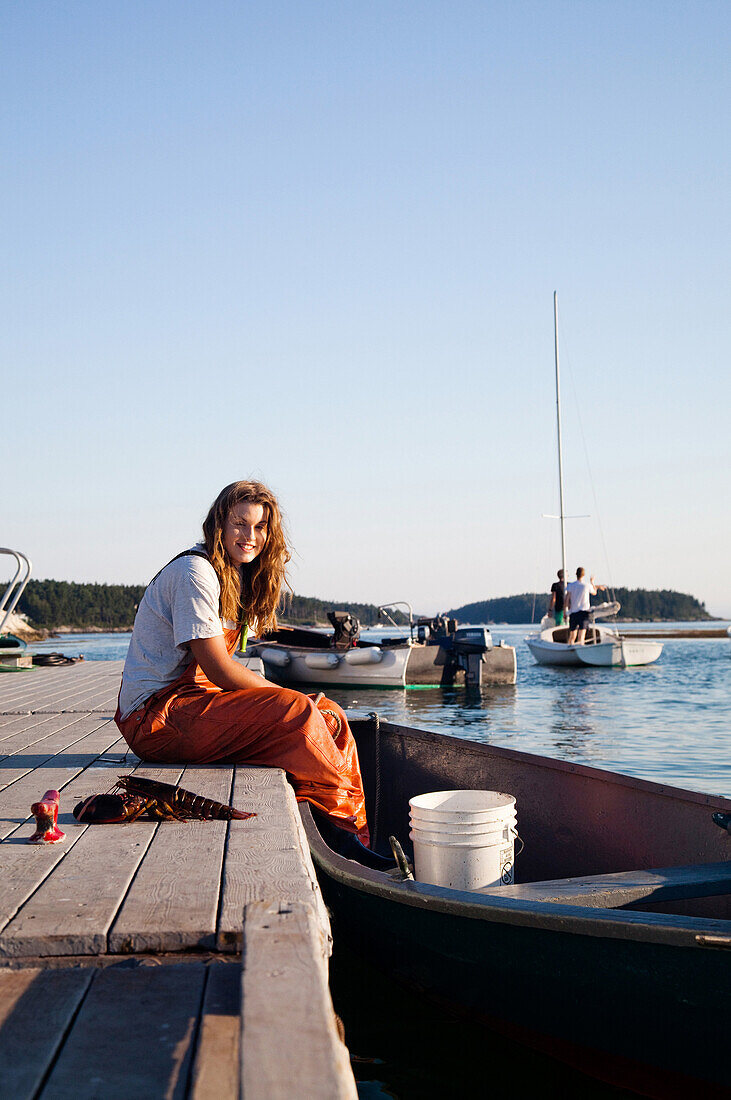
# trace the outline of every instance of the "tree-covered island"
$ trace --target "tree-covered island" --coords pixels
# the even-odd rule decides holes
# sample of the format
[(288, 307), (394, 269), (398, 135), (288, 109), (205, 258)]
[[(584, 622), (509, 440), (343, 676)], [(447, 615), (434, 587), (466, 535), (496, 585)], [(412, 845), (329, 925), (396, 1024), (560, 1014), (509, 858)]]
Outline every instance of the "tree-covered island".
[[(137, 606), (144, 592), (144, 585), (86, 584), (52, 580), (31, 580), (22, 595), (16, 610), (26, 617), (30, 627), (38, 631), (72, 630), (80, 632), (131, 630)], [(658, 591), (618, 588), (614, 593), (622, 608), (619, 618), (624, 621), (709, 621), (713, 619), (703, 604), (690, 595), (667, 590)], [(548, 604), (548, 594), (526, 594), (483, 600), (450, 609), (445, 613), (461, 622), (529, 623), (540, 620)], [(282, 622), (303, 625), (327, 625), (327, 612), (336, 609), (349, 609), (365, 627), (379, 624), (376, 605), (293, 595), (287, 599), (281, 615)], [(397, 622), (407, 622), (403, 614), (393, 614)]]
[[(655, 590), (616, 588), (611, 595), (622, 605), (617, 621), (662, 622), (680, 622), (711, 621), (715, 618), (706, 609), (705, 605), (690, 595), (668, 590)], [(520, 595), (482, 600), (452, 609), (447, 613), (463, 622), (533, 623), (540, 620), (548, 607), (549, 594), (524, 593)]]

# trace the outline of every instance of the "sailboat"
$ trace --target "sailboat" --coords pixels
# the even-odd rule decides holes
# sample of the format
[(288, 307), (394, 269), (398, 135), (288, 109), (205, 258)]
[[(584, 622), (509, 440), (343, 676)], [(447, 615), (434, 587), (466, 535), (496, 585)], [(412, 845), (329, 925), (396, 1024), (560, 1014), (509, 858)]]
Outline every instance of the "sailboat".
[[(525, 641), (538, 664), (579, 666), (583, 664), (604, 667), (627, 667), (651, 664), (659, 658), (663, 647), (661, 643), (623, 637), (614, 629), (604, 624), (597, 625), (596, 620), (614, 615), (621, 609), (617, 601), (609, 601), (591, 608), (591, 621), (582, 644), (567, 644), (570, 632), (568, 625), (556, 626), (552, 617), (545, 615), (541, 621), (539, 630), (527, 636)], [(561, 546), (564, 583), (567, 576), (566, 561), (565, 523), (561, 419), (557, 295), (554, 291), (554, 330), (558, 460)]]

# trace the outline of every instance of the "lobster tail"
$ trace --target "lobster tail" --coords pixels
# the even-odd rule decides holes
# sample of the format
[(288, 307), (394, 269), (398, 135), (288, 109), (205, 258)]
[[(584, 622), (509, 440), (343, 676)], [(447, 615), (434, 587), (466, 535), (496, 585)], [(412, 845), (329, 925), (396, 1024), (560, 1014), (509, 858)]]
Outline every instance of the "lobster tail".
[(200, 796), (178, 786), (144, 778), (134, 775), (118, 777), (117, 787), (124, 792), (120, 798), (135, 798), (144, 803), (148, 816), (156, 819), (179, 820), (193, 819), (202, 820), (244, 820), (257, 815), (256, 813), (241, 811), (217, 801)]

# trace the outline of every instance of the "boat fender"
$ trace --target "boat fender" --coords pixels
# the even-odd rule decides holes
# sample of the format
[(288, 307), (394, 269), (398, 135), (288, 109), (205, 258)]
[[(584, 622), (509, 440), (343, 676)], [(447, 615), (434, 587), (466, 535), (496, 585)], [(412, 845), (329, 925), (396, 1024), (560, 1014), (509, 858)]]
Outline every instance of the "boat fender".
[(265, 663), (278, 667), (287, 667), (291, 662), (291, 657), (287, 650), (270, 648), (265, 648), (259, 654)]
[(305, 663), (309, 668), (323, 670), (331, 670), (337, 667), (340, 661), (340, 657), (334, 653), (312, 653), (306, 655), (304, 659)]
[(351, 665), (363, 665), (379, 663), (383, 660), (383, 651), (378, 647), (370, 647), (366, 648), (354, 648), (346, 652), (344, 660)]

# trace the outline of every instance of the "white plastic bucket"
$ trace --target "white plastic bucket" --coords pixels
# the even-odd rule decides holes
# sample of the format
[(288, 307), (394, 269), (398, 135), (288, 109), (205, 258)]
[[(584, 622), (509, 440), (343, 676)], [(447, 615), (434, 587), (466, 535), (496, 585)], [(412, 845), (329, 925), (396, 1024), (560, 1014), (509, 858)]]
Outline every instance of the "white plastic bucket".
[(514, 880), (514, 840), (517, 835), (515, 797), (501, 792), (487, 791), (443, 791), (416, 796), (410, 800), (411, 837), (414, 848), (415, 878), (419, 881), (460, 890), (475, 891), (491, 886), (511, 884)]

